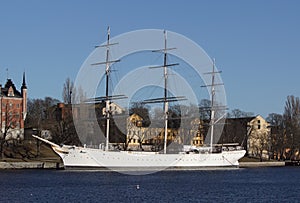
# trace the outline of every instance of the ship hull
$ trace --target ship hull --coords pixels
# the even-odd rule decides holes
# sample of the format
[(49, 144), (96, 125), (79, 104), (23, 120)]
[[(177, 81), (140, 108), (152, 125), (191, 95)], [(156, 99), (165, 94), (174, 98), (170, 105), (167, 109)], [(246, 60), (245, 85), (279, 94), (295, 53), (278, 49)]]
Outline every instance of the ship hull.
[(58, 148), (53, 146), (53, 150), (61, 157), (66, 168), (93, 168), (116, 169), (135, 169), (139, 170), (174, 169), (193, 169), (204, 168), (227, 167), (238, 167), (239, 164), (238, 160), (243, 157), (246, 151), (244, 150), (225, 151), (218, 153), (201, 153), (197, 154), (192, 153), (164, 154), (153, 152), (125, 151), (106, 151), (99, 149), (76, 147), (68, 147), (66, 146)]

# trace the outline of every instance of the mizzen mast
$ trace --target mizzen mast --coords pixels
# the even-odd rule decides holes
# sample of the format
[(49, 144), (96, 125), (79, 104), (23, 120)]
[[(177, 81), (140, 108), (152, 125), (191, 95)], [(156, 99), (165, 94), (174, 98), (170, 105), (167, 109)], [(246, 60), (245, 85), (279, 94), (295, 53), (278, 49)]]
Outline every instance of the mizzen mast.
[(210, 127), (210, 149), (211, 153), (213, 151), (213, 147), (214, 131), (214, 127), (216, 123), (215, 116), (216, 109), (219, 108), (216, 106), (215, 97), (215, 91), (216, 93), (215, 87), (219, 85), (223, 85), (223, 83), (217, 84), (215, 82), (215, 75), (220, 73), (223, 71), (216, 71), (215, 68), (215, 59), (213, 59), (212, 70), (212, 72), (205, 73), (207, 74), (211, 74), (211, 83), (212, 84), (203, 86), (204, 87), (211, 87), (210, 91), (211, 97), (211, 104)]

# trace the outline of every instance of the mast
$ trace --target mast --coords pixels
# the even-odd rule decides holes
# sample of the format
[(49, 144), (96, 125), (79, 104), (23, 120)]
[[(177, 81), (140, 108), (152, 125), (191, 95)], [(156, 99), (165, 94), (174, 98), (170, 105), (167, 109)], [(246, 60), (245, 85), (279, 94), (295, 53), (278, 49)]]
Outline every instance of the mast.
[(210, 118), (211, 122), (210, 126), (210, 149), (211, 153), (213, 151), (213, 147), (214, 131), (214, 127), (216, 122), (215, 119), (215, 111), (217, 107), (215, 105), (215, 86), (220, 85), (224, 85), (222, 84), (216, 84), (215, 81), (215, 76), (217, 73), (221, 73), (221, 71), (216, 71), (215, 68), (215, 59), (213, 59), (212, 70), (213, 71), (205, 74), (211, 74), (212, 78), (211, 80), (211, 84), (209, 85), (203, 86), (201, 87), (206, 87), (210, 86), (211, 88), (211, 113)]
[(127, 98), (123, 95), (109, 95), (109, 87), (110, 71), (111, 73), (110, 67), (111, 63), (118, 62), (121, 60), (115, 60), (111, 61), (109, 58), (110, 46), (117, 44), (118, 43), (110, 43), (110, 27), (108, 27), (107, 32), (107, 41), (106, 45), (98, 46), (95, 47), (106, 47), (106, 58), (105, 62), (101, 62), (92, 64), (93, 65), (100, 65), (105, 64), (105, 80), (106, 78), (105, 85), (105, 96), (103, 97), (98, 97), (91, 100), (86, 100), (88, 101), (92, 101), (96, 102), (97, 101), (101, 101), (105, 100), (106, 105), (105, 106), (105, 112), (104, 114), (106, 118), (106, 139), (105, 150), (108, 151), (109, 149), (109, 144), (110, 124), (111, 114), (110, 107), (111, 101), (114, 99), (120, 99)]
[(166, 154), (167, 147), (167, 143), (168, 125), (168, 109), (167, 92), (167, 81), (168, 77), (167, 62), (167, 35), (165, 29), (164, 32), (164, 65), (163, 64), (164, 72), (164, 109), (165, 121), (164, 138), (164, 154)]
[(163, 68), (164, 74), (164, 96), (163, 98), (159, 98), (144, 100), (143, 104), (144, 103), (164, 103), (163, 110), (164, 108), (164, 149), (163, 153), (166, 154), (167, 152), (167, 145), (168, 125), (168, 110), (169, 102), (173, 102), (177, 101), (186, 100), (185, 98), (181, 96), (177, 97), (168, 97), (168, 85), (167, 87), (168, 81), (168, 67), (179, 65), (179, 63), (169, 64), (167, 64), (167, 51), (175, 49), (176, 48), (167, 48), (167, 34), (165, 30), (164, 31), (164, 48), (160, 50), (156, 50), (152, 52), (163, 52), (164, 54), (164, 59), (163, 64), (162, 66), (158, 66), (150, 67), (148, 68)]
[(215, 116), (214, 100), (215, 98), (215, 85), (214, 87), (215, 83), (215, 59), (213, 59), (213, 66), (212, 75), (211, 96), (211, 134), (210, 139), (211, 137), (210, 142), (210, 149), (211, 153), (213, 149), (213, 138), (214, 132)]
[(106, 76), (106, 95), (105, 93), (106, 101), (106, 106), (105, 110), (106, 120), (106, 139), (105, 150), (108, 151), (109, 149), (109, 137), (110, 113), (110, 108), (109, 91), (109, 79), (110, 71), (109, 54), (109, 47), (110, 31), (110, 27), (108, 27), (107, 34), (107, 38), (106, 55), (106, 68), (105, 72)]

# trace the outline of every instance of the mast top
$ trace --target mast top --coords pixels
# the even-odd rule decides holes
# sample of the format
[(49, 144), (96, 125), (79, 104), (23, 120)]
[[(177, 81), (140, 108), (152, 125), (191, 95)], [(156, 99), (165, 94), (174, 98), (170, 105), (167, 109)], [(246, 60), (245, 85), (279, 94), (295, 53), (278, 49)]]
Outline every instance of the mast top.
[(110, 27), (108, 25), (107, 34), (107, 45), (109, 45), (110, 33)]

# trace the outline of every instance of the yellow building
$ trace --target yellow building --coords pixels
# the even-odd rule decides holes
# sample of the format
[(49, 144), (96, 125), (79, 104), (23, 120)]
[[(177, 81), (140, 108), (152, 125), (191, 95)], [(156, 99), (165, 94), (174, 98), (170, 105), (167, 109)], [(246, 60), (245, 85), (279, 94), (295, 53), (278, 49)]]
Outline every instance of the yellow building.
[[(159, 151), (163, 145), (164, 141), (164, 128), (145, 126), (143, 124), (143, 118), (137, 114), (133, 113), (127, 120), (127, 134), (126, 139), (127, 149), (130, 150), (152, 150)], [(182, 144), (182, 141), (179, 135), (179, 131), (176, 129), (168, 129), (167, 136), (167, 143), (169, 144), (171, 143)]]
[(247, 145), (248, 155), (251, 157), (256, 157), (262, 159), (269, 159), (270, 143), (271, 145), (270, 134), (270, 125), (262, 116), (258, 115), (249, 122), (248, 123), (248, 133)]
[(132, 150), (136, 150), (140, 149), (141, 145), (143, 141), (144, 131), (145, 130), (142, 124), (143, 124), (143, 118), (137, 114), (132, 114), (127, 120), (127, 135), (126, 137), (127, 149)]
[[(126, 142), (128, 150), (150, 150), (154, 147), (156, 151), (161, 149), (163, 145), (164, 141), (164, 128), (145, 126), (143, 124), (143, 118), (137, 114), (132, 114), (127, 120), (127, 131)], [(204, 135), (203, 122), (199, 119), (194, 119), (187, 128), (183, 129), (168, 129), (167, 136), (167, 141), (168, 145), (172, 143), (172, 145), (167, 148), (172, 148), (173, 145), (176, 149), (176, 146), (183, 144), (183, 138), (185, 137), (189, 138), (189, 144), (196, 146), (203, 146), (204, 140)]]
[(191, 128), (190, 132), (189, 132), (192, 137), (191, 144), (191, 145), (199, 147), (199, 146), (203, 146), (204, 142), (204, 128), (203, 121), (197, 118), (198, 119), (194, 119), (191, 123)]

